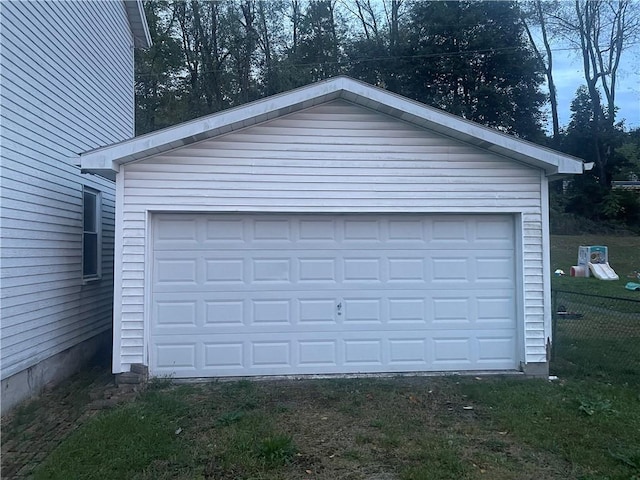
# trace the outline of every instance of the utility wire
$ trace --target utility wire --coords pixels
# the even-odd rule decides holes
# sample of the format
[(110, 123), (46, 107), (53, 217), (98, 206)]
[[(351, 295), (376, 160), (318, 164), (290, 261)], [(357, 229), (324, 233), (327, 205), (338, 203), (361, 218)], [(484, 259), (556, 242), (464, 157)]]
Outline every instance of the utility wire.
[[(297, 63), (287, 63), (286, 65), (290, 67), (308, 67), (334, 65), (344, 67), (353, 66), (357, 64), (373, 62), (385, 61), (419, 59), (455, 57), (462, 57), (480, 54), (490, 54), (504, 52), (516, 52), (528, 49), (525, 47), (501, 47), (499, 48), (492, 48), (473, 50), (467, 50), (455, 52), (444, 52), (424, 54), (392, 56), (391, 55), (374, 57), (359, 58), (346, 60), (324, 61)], [(565, 47), (561, 48), (552, 49), (553, 52), (570, 51), (575, 51), (580, 49), (577, 47)], [(142, 73), (138, 73), (136, 77), (158, 77), (164, 74)], [(215, 70), (199, 70), (199, 74), (204, 74), (215, 73)]]

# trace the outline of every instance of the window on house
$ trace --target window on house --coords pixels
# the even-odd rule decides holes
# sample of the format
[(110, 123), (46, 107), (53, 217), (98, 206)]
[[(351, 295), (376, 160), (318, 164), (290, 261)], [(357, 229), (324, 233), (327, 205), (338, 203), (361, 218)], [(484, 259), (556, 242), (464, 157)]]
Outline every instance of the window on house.
[(88, 280), (99, 279), (101, 275), (101, 192), (85, 187), (83, 190), (83, 248), (82, 252), (83, 266), (83, 279)]

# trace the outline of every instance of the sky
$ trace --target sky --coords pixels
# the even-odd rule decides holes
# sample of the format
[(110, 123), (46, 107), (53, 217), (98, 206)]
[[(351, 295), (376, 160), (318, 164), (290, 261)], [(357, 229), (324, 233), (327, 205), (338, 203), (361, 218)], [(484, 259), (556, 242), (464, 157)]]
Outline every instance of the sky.
[[(627, 129), (640, 128), (640, 44), (636, 44), (633, 48), (625, 51), (621, 58), (616, 90), (616, 103), (619, 108), (616, 118), (619, 121), (625, 118), (625, 125)], [(554, 51), (554, 80), (558, 92), (559, 120), (561, 127), (566, 127), (570, 120), (570, 106), (577, 90), (582, 85), (586, 85), (583, 72), (581, 54), (576, 50), (552, 47)]]

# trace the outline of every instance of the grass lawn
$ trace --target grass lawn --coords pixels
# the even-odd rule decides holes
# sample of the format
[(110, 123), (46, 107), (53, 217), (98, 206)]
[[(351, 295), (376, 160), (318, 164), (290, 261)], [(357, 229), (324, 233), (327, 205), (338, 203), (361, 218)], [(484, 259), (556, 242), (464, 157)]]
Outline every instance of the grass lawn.
[[(640, 282), (636, 275), (640, 272), (640, 236), (551, 236), (551, 270), (562, 269), (567, 275), (563, 277), (552, 277), (552, 285), (554, 289), (574, 291), (596, 295), (612, 296), (633, 299), (640, 299), (640, 292), (629, 291), (624, 288), (626, 283), (631, 281)], [(579, 245), (604, 245), (608, 247), (609, 261), (611, 267), (615, 270), (619, 277), (619, 281), (602, 281), (593, 277), (587, 278), (573, 278), (569, 276), (570, 266), (577, 265), (578, 255), (578, 249)]]
[[(558, 360), (562, 378), (554, 381), (499, 377), (414, 377), (221, 382), (173, 385), (165, 381), (154, 382), (133, 402), (97, 416), (70, 434), (35, 471), (35, 479), (346, 479), (397, 480), (444, 479), (612, 479), (640, 480), (640, 345), (627, 351), (625, 362), (590, 364), (603, 344), (601, 337), (587, 332), (569, 335), (571, 348)], [(553, 278), (555, 288), (640, 299), (640, 294), (623, 290), (626, 275), (640, 268), (640, 237), (618, 238), (553, 237), (552, 267), (567, 270), (576, 262), (578, 244), (608, 244), (611, 263), (621, 277), (621, 282), (606, 282), (593, 279)]]
[(407, 377), (387, 379), (348, 379), (252, 382), (248, 381), (177, 385), (155, 384), (135, 402), (105, 414), (71, 434), (45, 461), (33, 477), (37, 479), (202, 479), (253, 478), (267, 479), (334, 478), (365, 479), (630, 479), (640, 474), (640, 399), (637, 390), (611, 384), (570, 380), (556, 381), (491, 378), (465, 378)]
[(625, 290), (624, 285), (630, 281), (640, 282), (636, 277), (640, 269), (640, 236), (617, 237), (577, 236), (552, 236), (552, 269), (561, 268), (568, 272), (571, 265), (577, 263), (578, 245), (608, 245), (610, 263), (621, 279), (617, 281), (604, 281), (593, 278), (552, 277), (552, 284), (555, 291), (555, 307), (578, 313), (580, 318), (569, 319), (557, 318), (554, 336), (554, 347), (557, 354), (552, 365), (552, 373), (565, 377), (595, 378), (605, 382), (612, 374), (619, 382), (640, 386), (640, 292)]

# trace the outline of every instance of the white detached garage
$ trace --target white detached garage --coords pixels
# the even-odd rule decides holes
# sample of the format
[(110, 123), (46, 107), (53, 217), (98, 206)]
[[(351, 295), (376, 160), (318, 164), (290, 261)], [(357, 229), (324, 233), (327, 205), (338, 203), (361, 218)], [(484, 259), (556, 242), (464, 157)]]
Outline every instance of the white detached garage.
[(116, 236), (113, 373), (128, 372), (132, 364), (145, 364), (154, 376), (201, 377), (442, 371), (520, 371), (545, 375), (551, 319), (547, 182), (554, 175), (583, 173), (583, 162), (491, 130), (349, 78), (339, 77), (81, 155), (82, 170), (116, 179)]

